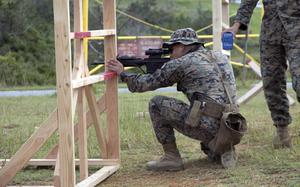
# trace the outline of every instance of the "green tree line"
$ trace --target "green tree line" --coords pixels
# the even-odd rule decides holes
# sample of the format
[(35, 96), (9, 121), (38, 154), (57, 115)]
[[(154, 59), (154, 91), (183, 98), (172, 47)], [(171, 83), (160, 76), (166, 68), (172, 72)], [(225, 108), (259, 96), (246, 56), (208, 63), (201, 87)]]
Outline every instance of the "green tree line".
[[(0, 86), (31, 85), (55, 85), (55, 64), (53, 18), (53, 0), (28, 0), (24, 1), (14, 0), (0, 0)], [(117, 8), (125, 12), (151, 23), (173, 30), (185, 27), (190, 27), (197, 29), (207, 25), (211, 22), (211, 11), (202, 8), (204, 7), (199, 1), (195, 1), (195, 14), (192, 16), (180, 11), (183, 5), (173, 0), (164, 0), (163, 4), (158, 0), (117, 0)], [(118, 35), (132, 35), (136, 36), (143, 35), (170, 35), (170, 32), (161, 31), (150, 27), (117, 13), (117, 29)], [(102, 11), (101, 0), (90, 0), (89, 7), (89, 30), (102, 29)], [(89, 42), (90, 54), (89, 58), (90, 63), (96, 61), (103, 60), (103, 42), (98, 40)], [(71, 15), (71, 24), (72, 22), (72, 0), (70, 5)], [(211, 33), (211, 30), (207, 30), (206, 33)]]

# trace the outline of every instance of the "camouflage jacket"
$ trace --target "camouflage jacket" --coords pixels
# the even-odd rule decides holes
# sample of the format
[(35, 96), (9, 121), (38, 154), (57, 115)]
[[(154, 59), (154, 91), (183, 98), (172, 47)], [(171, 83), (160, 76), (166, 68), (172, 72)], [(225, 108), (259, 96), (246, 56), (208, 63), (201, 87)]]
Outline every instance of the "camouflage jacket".
[[(261, 41), (266, 43), (273, 44), (282, 44), (282, 42), (292, 43), (300, 48), (300, 0), (263, 0), (264, 8), (264, 14), (262, 23), (261, 28)], [(258, 1), (259, 0), (242, 0), (242, 2), (235, 18), (235, 22), (239, 22), (242, 24), (241, 29), (244, 30), (246, 29), (249, 22), (254, 9)]]
[(211, 59), (206, 57), (213, 55), (220, 69), (225, 76), (225, 83), (227, 84), (234, 103), (236, 102), (236, 89), (235, 80), (231, 64), (228, 61), (227, 57), (220, 52), (213, 52), (202, 47), (194, 52), (189, 53), (179, 58), (171, 60), (163, 65), (162, 68), (157, 70), (152, 74), (121, 73), (121, 77), (122, 81), (126, 82), (130, 91), (133, 92), (143, 92), (157, 89), (158, 88), (171, 86), (177, 83), (177, 90), (183, 92), (191, 102), (191, 100), (193, 93), (198, 92), (203, 94), (213, 99), (220, 104), (229, 103), (228, 99), (218, 73), (214, 66)]

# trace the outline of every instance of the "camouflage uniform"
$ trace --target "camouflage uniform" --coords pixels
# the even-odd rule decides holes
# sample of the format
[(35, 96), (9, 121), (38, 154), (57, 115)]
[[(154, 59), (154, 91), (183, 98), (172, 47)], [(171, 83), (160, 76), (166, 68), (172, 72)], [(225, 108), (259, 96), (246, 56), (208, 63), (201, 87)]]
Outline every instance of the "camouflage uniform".
[[(192, 95), (196, 92), (204, 94), (220, 104), (229, 103), (219, 76), (214, 66), (209, 60), (209, 59), (202, 56), (204, 54), (209, 55), (213, 53), (218, 62), (218, 66), (225, 75), (226, 79), (225, 81), (229, 86), (230, 91), (232, 95), (232, 100), (236, 102), (236, 93), (235, 80), (231, 65), (228, 63), (228, 59), (220, 53), (210, 51), (201, 46), (198, 50), (189, 53), (179, 58), (171, 60), (163, 65), (161, 69), (156, 70), (153, 74), (139, 74), (122, 72), (121, 77), (122, 81), (126, 82), (130, 91), (133, 92), (143, 92), (157, 89), (158, 88), (171, 86), (177, 83), (177, 90), (183, 92), (191, 103)], [(204, 142), (208, 142), (214, 137), (218, 130), (220, 121), (216, 119), (206, 116), (202, 116), (197, 127), (191, 127), (184, 122), (189, 112), (190, 105), (177, 99), (164, 96), (156, 96), (150, 100), (149, 106), (149, 110), (155, 133), (158, 140), (161, 144), (166, 144), (175, 142), (174, 129), (187, 136)]]
[[(291, 123), (291, 117), (289, 113), (289, 105), (286, 93), (286, 77), (285, 72), (287, 68), (287, 64), (286, 60), (288, 60), (291, 72), (293, 89), (296, 91), (298, 101), (300, 101), (300, 0), (264, 0), (263, 2), (265, 11), (261, 27), (260, 45), (261, 65), (261, 69), (263, 80), (263, 87), (268, 106), (275, 126), (285, 126)], [(243, 25), (239, 28), (243, 30), (246, 29), (251, 17), (253, 10), (259, 0), (244, 0), (241, 4), (236, 17), (235, 22), (239, 22)]]

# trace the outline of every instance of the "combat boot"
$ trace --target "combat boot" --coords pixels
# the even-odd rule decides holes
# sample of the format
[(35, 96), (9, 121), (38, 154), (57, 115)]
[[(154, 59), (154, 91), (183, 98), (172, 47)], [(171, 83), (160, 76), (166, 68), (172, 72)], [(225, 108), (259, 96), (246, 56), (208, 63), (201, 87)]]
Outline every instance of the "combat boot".
[(226, 169), (235, 167), (237, 162), (237, 156), (234, 148), (234, 146), (231, 150), (227, 151), (221, 155), (221, 163), (224, 168), (226, 168)]
[(238, 144), (247, 130), (247, 126), (245, 118), (240, 114), (238, 113), (224, 113), (221, 120), (220, 126), (217, 133), (213, 139), (208, 143), (208, 148), (216, 155), (220, 155), (221, 163), (224, 168), (230, 168), (235, 167), (235, 166), (237, 162), (237, 157), (236, 155), (234, 146)]
[(209, 147), (202, 142), (200, 145), (201, 145), (201, 149), (207, 156), (209, 161), (210, 160), (212, 162), (216, 162), (222, 164), (223, 167), (227, 169), (228, 168), (232, 168), (236, 166), (237, 160), (237, 155), (235, 151), (235, 148), (233, 147), (229, 150), (226, 151), (220, 155), (215, 153), (211, 150), (210, 151)]
[(183, 170), (183, 162), (179, 152), (175, 143), (171, 143), (169, 144), (165, 144), (163, 145), (163, 149), (165, 153), (159, 160), (155, 161), (149, 161), (147, 164), (147, 168), (148, 170), (157, 171), (176, 171)]
[(290, 148), (292, 147), (291, 138), (289, 134), (288, 126), (279, 126), (275, 129), (277, 129), (277, 135), (274, 137), (273, 142), (274, 149), (286, 148)]

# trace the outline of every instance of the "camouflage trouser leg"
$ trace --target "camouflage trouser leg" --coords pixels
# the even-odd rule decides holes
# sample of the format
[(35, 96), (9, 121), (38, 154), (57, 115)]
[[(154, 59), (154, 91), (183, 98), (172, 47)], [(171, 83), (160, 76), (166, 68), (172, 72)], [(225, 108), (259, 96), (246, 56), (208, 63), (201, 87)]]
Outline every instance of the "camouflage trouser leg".
[(189, 109), (189, 105), (177, 99), (164, 96), (156, 96), (150, 100), (149, 107), (150, 116), (152, 121), (155, 133), (158, 140), (161, 144), (165, 144), (175, 142), (174, 129), (183, 134), (191, 138), (207, 142), (213, 138), (213, 134), (206, 129), (204, 129), (200, 126), (196, 127), (191, 127), (185, 124), (185, 120), (188, 114)]
[(289, 62), (291, 75), (292, 77), (292, 84), (293, 88), (295, 91), (297, 95), (297, 99), (299, 103), (300, 101), (300, 48), (294, 48), (288, 47), (286, 48), (287, 54), (287, 58)]
[(283, 45), (273, 45), (261, 44), (260, 55), (261, 53), (261, 71), (263, 79), (263, 86), (264, 92), (268, 107), (271, 112), (271, 116), (275, 126), (284, 126), (290, 124), (292, 119), (289, 113), (289, 103), (287, 98), (286, 89), (286, 75), (285, 73), (287, 68), (286, 55), (286, 51)]

